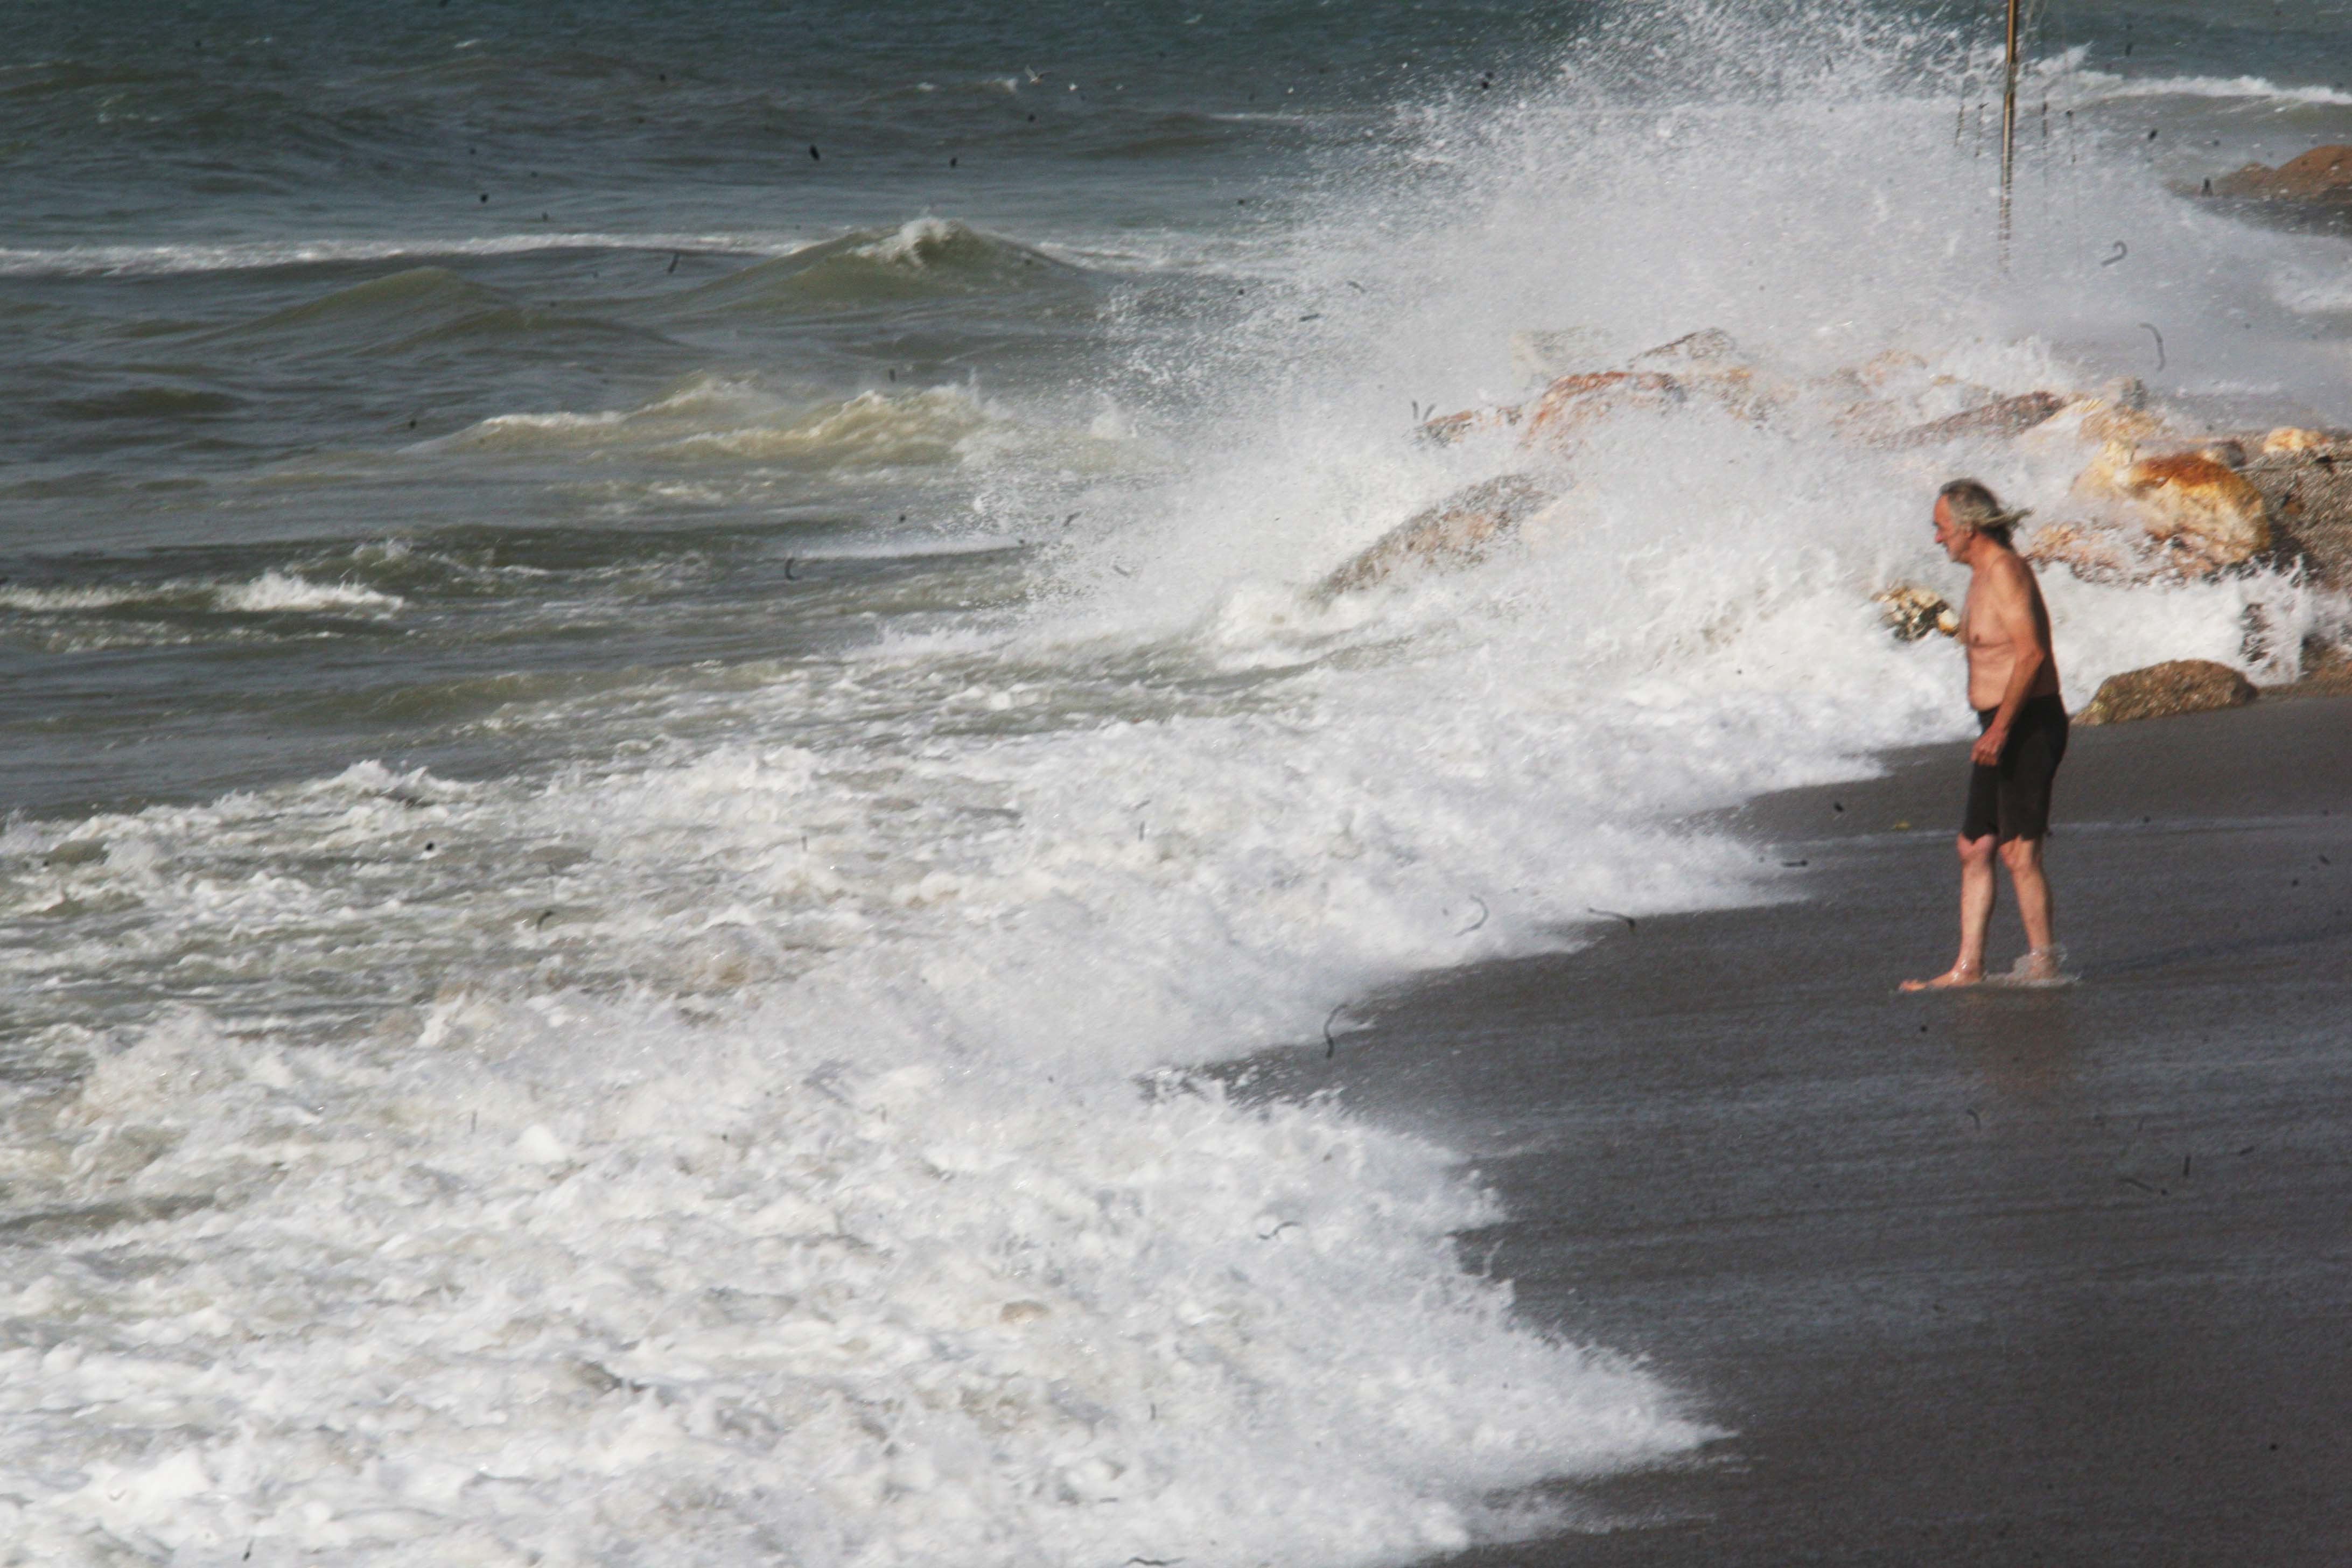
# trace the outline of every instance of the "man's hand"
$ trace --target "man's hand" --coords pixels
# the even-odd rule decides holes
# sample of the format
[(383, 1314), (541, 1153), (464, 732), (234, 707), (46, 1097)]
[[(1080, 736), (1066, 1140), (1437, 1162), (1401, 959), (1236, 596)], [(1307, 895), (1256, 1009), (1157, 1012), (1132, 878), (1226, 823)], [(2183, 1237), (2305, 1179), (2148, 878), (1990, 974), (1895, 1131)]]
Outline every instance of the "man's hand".
[(1971, 750), (1971, 759), (1974, 764), (1997, 767), (2008, 736), (2008, 726), (1997, 721), (1979, 736)]

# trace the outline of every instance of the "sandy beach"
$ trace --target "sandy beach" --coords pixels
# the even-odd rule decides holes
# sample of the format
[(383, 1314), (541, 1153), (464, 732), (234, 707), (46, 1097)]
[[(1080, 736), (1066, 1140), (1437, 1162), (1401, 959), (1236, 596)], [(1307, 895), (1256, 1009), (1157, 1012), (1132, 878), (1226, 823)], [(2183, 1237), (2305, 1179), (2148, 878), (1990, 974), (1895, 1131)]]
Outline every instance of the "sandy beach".
[[(1336, 1088), (1357, 1111), (1467, 1150), (1512, 1216), (1461, 1245), (1517, 1283), (1520, 1311), (1559, 1334), (1643, 1354), (1727, 1435), (1688, 1468), (1570, 1491), (1589, 1534), (1472, 1554), (1475, 1564), (1765, 1563), (2342, 1563), (2352, 1549), (2343, 1416), (2352, 1394), (2352, 699), (2319, 698), (2074, 734), (2050, 853), (2074, 986), (1909, 997), (1895, 983), (1948, 962), (1959, 745), (1902, 752), (1879, 780), (1768, 797), (1741, 816), (1799, 902), (1643, 921), (1579, 952), (1448, 973), (1391, 1001), (1327, 1064), (1319, 1049), (1258, 1079), (1286, 1093)], [(2021, 946), (2006, 909), (1995, 923), (1998, 963)]]

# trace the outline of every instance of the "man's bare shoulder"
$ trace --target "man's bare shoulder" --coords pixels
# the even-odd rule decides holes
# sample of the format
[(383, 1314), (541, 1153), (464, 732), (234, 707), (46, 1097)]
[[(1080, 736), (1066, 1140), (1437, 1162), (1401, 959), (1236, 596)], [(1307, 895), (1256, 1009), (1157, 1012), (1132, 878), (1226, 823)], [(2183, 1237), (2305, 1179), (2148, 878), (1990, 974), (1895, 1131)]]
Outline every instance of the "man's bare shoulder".
[(2029, 598), (2038, 596), (2038, 581), (2031, 564), (2013, 551), (2001, 551), (1984, 563), (1983, 578), (1985, 585), (1999, 595)]

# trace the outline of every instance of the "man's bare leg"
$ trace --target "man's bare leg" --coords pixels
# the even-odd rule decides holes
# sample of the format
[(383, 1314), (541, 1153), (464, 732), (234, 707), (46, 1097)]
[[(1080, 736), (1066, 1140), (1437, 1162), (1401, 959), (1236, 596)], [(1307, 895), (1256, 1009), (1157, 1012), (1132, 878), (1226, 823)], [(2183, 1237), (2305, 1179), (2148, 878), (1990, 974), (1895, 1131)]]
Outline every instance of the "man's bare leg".
[(1994, 859), (1998, 839), (1989, 835), (1978, 839), (1958, 838), (1956, 844), (1960, 864), (1960, 946), (1954, 966), (1942, 974), (1927, 980), (1906, 980), (1901, 987), (1906, 991), (1970, 985), (1982, 982), (1986, 940), (1996, 900)]
[(2054, 900), (2042, 868), (2041, 839), (2016, 838), (2000, 846), (2000, 857), (2008, 868), (2030, 948), (2022, 972), (2026, 979), (2051, 980), (2059, 977), (2054, 941)]

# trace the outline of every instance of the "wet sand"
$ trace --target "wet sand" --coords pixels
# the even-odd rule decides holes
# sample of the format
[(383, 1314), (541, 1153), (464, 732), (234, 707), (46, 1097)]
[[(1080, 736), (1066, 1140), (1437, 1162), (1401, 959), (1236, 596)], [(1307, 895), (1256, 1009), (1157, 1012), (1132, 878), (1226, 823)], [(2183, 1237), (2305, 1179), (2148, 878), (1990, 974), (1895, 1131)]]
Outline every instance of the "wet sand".
[[(1804, 901), (1767, 909), (1645, 920), (1580, 952), (1447, 973), (1373, 1008), (1375, 1026), (1268, 1068), (1259, 1084), (1286, 1094), (1338, 1086), (1358, 1111), (1464, 1148), (1515, 1217), (1462, 1244), (1515, 1282), (1525, 1316), (1568, 1337), (1641, 1353), (1729, 1435), (1684, 1469), (1570, 1489), (1587, 1533), (1470, 1554), (1464, 1568), (1593, 1563), (2352, 1563), (2352, 698), (2320, 698), (2074, 733), (2048, 855), (2075, 986), (1904, 997), (1896, 980), (1939, 971), (1950, 959), (1961, 745), (1900, 754), (1886, 779), (1771, 797), (1741, 820)], [(1993, 953), (2001, 964), (2023, 947), (2003, 889)]]

